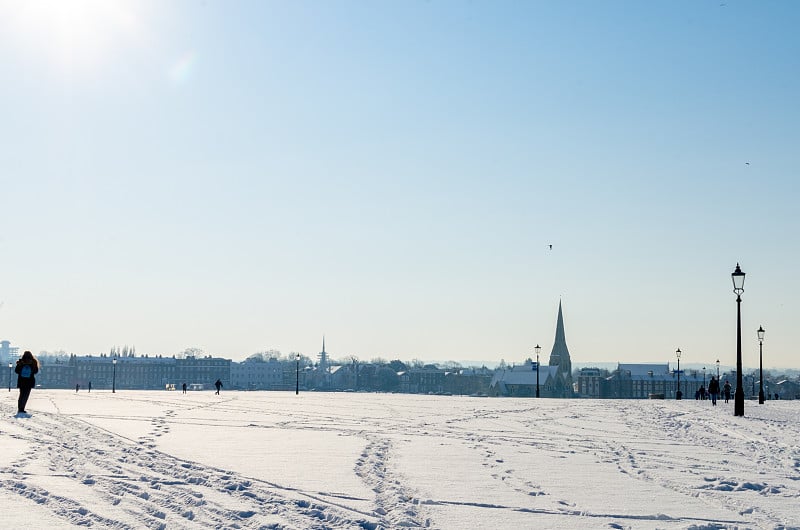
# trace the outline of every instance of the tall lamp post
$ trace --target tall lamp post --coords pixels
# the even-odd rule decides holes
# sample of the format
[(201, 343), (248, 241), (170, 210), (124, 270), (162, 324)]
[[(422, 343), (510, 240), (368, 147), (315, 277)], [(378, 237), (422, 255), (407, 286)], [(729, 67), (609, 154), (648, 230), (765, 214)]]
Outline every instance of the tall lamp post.
[(741, 271), (739, 264), (737, 263), (735, 271), (731, 274), (734, 288), (733, 291), (737, 296), (736, 300), (737, 304), (737, 384), (734, 396), (734, 416), (744, 416), (744, 395), (742, 375), (742, 360), (741, 337), (741, 295), (743, 292), (743, 288), (745, 277), (745, 273)]
[(299, 365), (300, 355), (298, 352), (296, 355), (296, 395), (299, 395)]
[(677, 383), (676, 400), (682, 400), (682, 394), (680, 384), (680, 363), (681, 351), (679, 347), (676, 351), (677, 363)]
[(763, 382), (763, 340), (765, 331), (761, 325), (757, 331), (759, 343), (760, 376), (759, 399), (759, 404), (764, 404), (765, 398)]
[(539, 355), (541, 348), (538, 344), (534, 347), (536, 355), (536, 397), (538, 398), (540, 397), (539, 376)]
[(13, 372), (12, 370), (13, 366), (11, 362), (9, 362), (8, 365), (9, 369), (8, 384), (8, 391), (11, 392), (11, 384), (13, 376)]
[(116, 367), (117, 361), (116, 356), (112, 361), (113, 370), (112, 379), (112, 393), (115, 393), (115, 387)]
[(720, 373), (719, 371), (720, 367), (720, 363), (719, 359), (716, 360), (717, 374), (717, 381), (719, 382)]

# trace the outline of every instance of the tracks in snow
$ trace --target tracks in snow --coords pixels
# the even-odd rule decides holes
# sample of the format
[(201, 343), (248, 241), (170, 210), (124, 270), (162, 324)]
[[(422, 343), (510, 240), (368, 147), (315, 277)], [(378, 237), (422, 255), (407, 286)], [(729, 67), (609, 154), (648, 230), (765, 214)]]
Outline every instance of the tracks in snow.
[(0, 488), (29, 499), (71, 525), (125, 529), (148, 528), (162, 529), (167, 528), (378, 528), (377, 522), (371, 517), (291, 491), (277, 492), (274, 485), (246, 478), (228, 471), (179, 459), (155, 450), (153, 440), (170, 429), (164, 419), (152, 418), (150, 432), (138, 440), (129, 440), (107, 432), (74, 417), (37, 412), (32, 418), (19, 422), (21, 432), (15, 435), (29, 446), (22, 456), (0, 470)]

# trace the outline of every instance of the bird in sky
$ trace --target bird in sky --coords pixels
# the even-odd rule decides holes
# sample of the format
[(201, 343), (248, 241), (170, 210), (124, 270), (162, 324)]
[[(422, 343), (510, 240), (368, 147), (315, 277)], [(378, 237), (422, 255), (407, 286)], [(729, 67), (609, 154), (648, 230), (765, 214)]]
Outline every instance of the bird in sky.
[(745, 162), (745, 164), (749, 166), (751, 164), (749, 162)]
[(553, 246), (554, 245), (550, 244), (548, 246), (551, 251), (553, 247)]

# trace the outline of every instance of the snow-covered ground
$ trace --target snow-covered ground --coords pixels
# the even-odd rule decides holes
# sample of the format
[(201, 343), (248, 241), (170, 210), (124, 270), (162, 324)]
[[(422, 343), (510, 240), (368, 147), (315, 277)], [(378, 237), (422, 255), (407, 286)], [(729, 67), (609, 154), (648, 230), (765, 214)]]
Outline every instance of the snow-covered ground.
[(27, 408), (31, 418), (15, 418), (17, 391), (13, 390), (0, 399), (0, 528), (62, 528), (82, 526), (105, 528), (393, 528), (424, 527), (450, 529), (493, 528), (800, 528), (800, 401), (747, 402), (746, 418), (734, 418), (731, 403), (712, 407), (710, 402), (500, 399), (411, 395), (241, 392), (167, 392), (34, 390)]

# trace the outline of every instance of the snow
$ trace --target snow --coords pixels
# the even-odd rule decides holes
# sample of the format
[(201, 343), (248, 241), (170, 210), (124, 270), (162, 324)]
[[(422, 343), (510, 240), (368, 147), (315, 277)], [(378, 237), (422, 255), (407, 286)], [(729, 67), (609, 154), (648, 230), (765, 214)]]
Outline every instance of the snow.
[(747, 402), (745, 418), (733, 417), (732, 403), (712, 407), (710, 401), (559, 400), (341, 393), (212, 392), (122, 391), (115, 393), (36, 389), (28, 403), (29, 418), (15, 418), (17, 391), (0, 400), (0, 443), (3, 459), (0, 469), (0, 528), (72, 528), (76, 526), (127, 528), (468, 528), (800, 528), (800, 401)]

